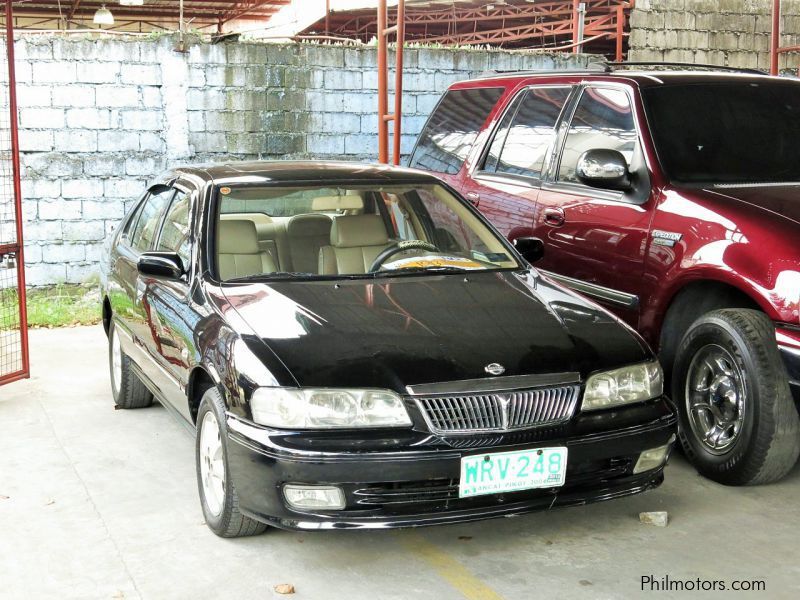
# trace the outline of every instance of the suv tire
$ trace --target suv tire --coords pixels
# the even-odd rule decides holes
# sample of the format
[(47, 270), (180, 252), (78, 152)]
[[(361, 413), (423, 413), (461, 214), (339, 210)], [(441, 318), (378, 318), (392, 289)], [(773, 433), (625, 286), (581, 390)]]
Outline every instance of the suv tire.
[(239, 511), (238, 496), (231, 479), (227, 458), (227, 431), (225, 417), (225, 406), (217, 388), (210, 388), (204, 393), (198, 410), (196, 433), (196, 469), (201, 505), (206, 523), (215, 534), (224, 538), (244, 537), (261, 534), (267, 529), (267, 525), (244, 515)]
[(684, 452), (702, 475), (726, 485), (753, 485), (777, 481), (792, 469), (800, 453), (800, 422), (790, 391), (785, 370), (775, 342), (774, 325), (764, 313), (750, 309), (724, 309), (710, 312), (702, 316), (689, 327), (678, 348), (672, 376), (672, 393), (679, 410), (679, 436)]
[(111, 319), (109, 327), (109, 365), (112, 394), (116, 406), (123, 409), (131, 409), (149, 407), (153, 402), (153, 395), (133, 371), (131, 359), (122, 350), (115, 322)]

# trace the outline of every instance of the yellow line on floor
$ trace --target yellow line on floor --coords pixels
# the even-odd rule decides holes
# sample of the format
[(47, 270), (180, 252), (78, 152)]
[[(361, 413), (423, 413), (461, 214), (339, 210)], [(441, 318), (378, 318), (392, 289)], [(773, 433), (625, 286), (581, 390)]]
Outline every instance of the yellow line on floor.
[(470, 600), (503, 600), (502, 596), (485, 584), (468, 570), (462, 564), (447, 553), (423, 538), (418, 532), (412, 531), (398, 532), (398, 537), (402, 545), (412, 554), (422, 559), (435, 570), (437, 574), (466, 598)]

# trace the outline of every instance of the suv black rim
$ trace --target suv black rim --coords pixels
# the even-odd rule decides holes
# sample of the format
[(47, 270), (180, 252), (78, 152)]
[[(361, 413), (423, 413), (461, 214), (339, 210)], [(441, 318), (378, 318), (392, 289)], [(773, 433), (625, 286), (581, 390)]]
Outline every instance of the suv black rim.
[(687, 374), (685, 395), (687, 407), (688, 420), (694, 435), (710, 453), (717, 455), (725, 454), (736, 441), (741, 433), (742, 427), (746, 412), (746, 389), (744, 377), (730, 352), (717, 344), (709, 344), (698, 350), (694, 355)]

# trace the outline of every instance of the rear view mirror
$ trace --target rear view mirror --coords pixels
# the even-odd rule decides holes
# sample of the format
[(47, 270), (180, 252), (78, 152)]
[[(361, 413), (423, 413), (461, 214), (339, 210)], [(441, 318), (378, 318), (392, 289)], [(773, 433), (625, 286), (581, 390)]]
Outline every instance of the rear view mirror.
[(587, 185), (598, 188), (622, 191), (627, 191), (631, 189), (631, 185), (629, 169), (626, 159), (619, 151), (607, 149), (592, 149), (583, 153), (579, 158), (576, 169), (576, 175), (581, 182)]
[(544, 255), (544, 244), (541, 239), (534, 237), (518, 237), (513, 240), (513, 244), (516, 249), (529, 263), (533, 263), (541, 259)]
[(146, 252), (141, 255), (138, 261), (137, 266), (138, 272), (142, 275), (161, 279), (174, 280), (180, 280), (186, 272), (181, 259), (178, 254), (166, 252)]

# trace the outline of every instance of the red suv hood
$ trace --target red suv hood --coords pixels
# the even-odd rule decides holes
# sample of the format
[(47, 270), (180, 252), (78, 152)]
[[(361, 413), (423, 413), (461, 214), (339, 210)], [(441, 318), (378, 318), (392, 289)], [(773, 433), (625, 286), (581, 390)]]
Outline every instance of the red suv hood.
[(770, 184), (766, 185), (761, 185), (728, 187), (722, 186), (715, 187), (704, 190), (710, 194), (721, 196), (746, 203), (784, 217), (800, 224), (800, 184), (774, 185)]

